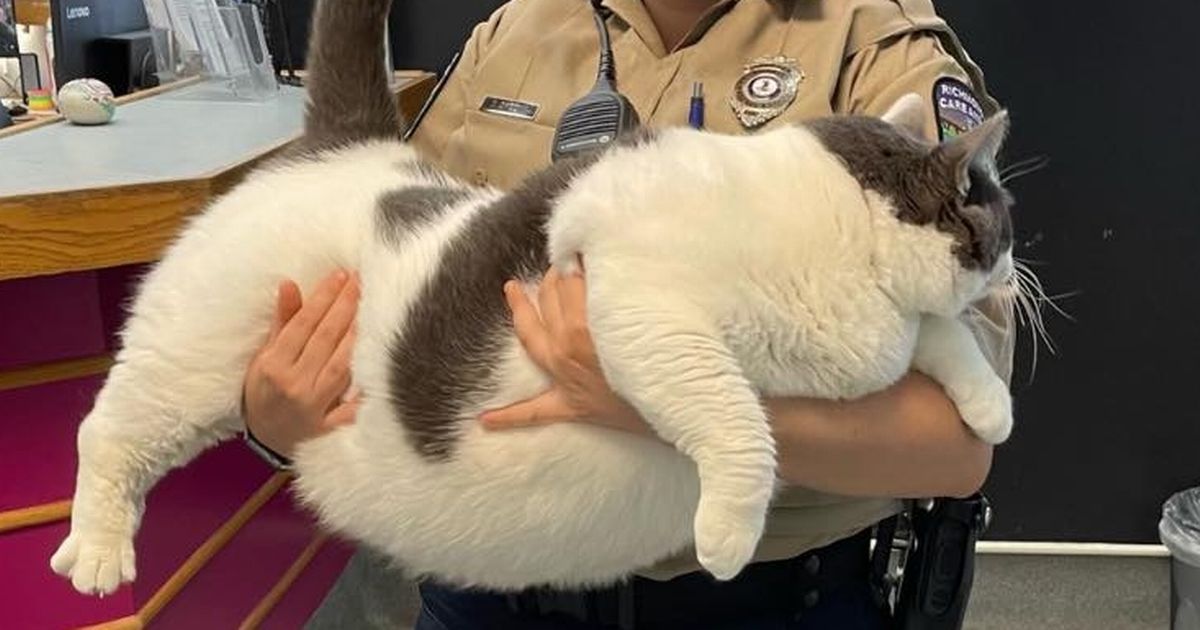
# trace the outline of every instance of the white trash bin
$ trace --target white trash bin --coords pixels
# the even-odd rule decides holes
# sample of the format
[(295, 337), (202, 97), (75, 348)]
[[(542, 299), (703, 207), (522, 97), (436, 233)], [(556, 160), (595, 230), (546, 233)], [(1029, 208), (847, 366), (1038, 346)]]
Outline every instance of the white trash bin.
[(1171, 554), (1171, 630), (1200, 630), (1200, 486), (1175, 494), (1164, 504), (1163, 515), (1159, 525), (1160, 538)]

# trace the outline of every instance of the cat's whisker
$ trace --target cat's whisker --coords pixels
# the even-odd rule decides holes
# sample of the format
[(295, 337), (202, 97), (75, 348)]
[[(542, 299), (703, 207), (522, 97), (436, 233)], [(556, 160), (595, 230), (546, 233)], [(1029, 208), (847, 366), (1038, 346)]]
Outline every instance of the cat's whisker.
[(1044, 157), (1037, 157), (1012, 164), (1000, 173), (1000, 181), (1002, 185), (1006, 185), (1010, 182), (1014, 180), (1044, 169), (1049, 166), (1049, 159)]
[(1035, 378), (1039, 359), (1039, 340), (1040, 334), (1038, 320), (1040, 313), (1031, 305), (1023, 277), (1018, 273), (1015, 277), (1018, 289), (1015, 294), (1016, 298), (1017, 312), (1021, 314), (1020, 318), (1025, 326), (1034, 332), (1031, 334), (1032, 354), (1029, 380), (1031, 384)]
[(1020, 270), (1019, 273), (1023, 273), (1029, 283), (1030, 297), (1039, 304), (1044, 303), (1049, 304), (1052, 309), (1067, 320), (1074, 322), (1075, 318), (1061, 307), (1058, 301), (1082, 294), (1080, 290), (1073, 291), (1052, 295), (1047, 294), (1041, 281), (1031, 269), (1023, 263), (1015, 263), (1015, 267)]
[(1000, 173), (1003, 175), (1018, 169), (1024, 168), (1034, 164), (1047, 162), (1049, 160), (1044, 156), (1033, 156), (1006, 165), (1000, 169)]
[[(1044, 292), (1041, 287), (1040, 281), (1035, 277), (1026, 276), (1026, 281), (1029, 286), (1026, 296), (1031, 309), (1036, 313), (1036, 325), (1040, 335), (1046, 343), (1052, 353), (1056, 353), (1056, 347), (1047, 330), (1044, 318), (1044, 314), (1041, 307), (1043, 300), (1037, 299), (1038, 294), (1044, 296)], [(1052, 307), (1061, 312), (1061, 309), (1051, 303)]]
[(1014, 255), (1013, 258), (1014, 263), (1019, 263), (1023, 266), (1029, 268), (1047, 265), (1046, 261), (1021, 257)]
[(1050, 304), (1051, 308), (1068, 319), (1073, 320), (1054, 300), (1076, 294), (1077, 292), (1053, 296), (1047, 295), (1040, 280), (1030, 267), (1030, 261), (1015, 259), (1010, 294), (1012, 308), (1019, 325), (1030, 329), (1032, 349), (1030, 381), (1035, 377), (1041, 347), (1043, 343), (1052, 355), (1057, 353), (1057, 348), (1048, 330), (1042, 305)]
[(1052, 302), (1077, 296), (1082, 294), (1082, 290), (1073, 290), (1075, 291), (1070, 291), (1046, 296), (1039, 298), (1047, 301)]

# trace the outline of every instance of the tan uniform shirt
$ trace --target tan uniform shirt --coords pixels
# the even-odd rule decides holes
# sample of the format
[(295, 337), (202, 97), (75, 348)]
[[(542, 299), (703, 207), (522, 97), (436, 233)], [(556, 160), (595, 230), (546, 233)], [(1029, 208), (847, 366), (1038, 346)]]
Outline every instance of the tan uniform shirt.
[[(730, 103), (738, 81), (756, 60), (784, 56), (802, 77), (795, 97), (775, 118), (755, 129), (764, 129), (834, 113), (882, 114), (899, 96), (912, 92), (931, 100), (927, 134), (938, 138), (934, 84), (947, 76), (973, 86), (982, 108), (989, 113), (997, 107), (987, 95), (981, 74), (928, 0), (723, 0), (713, 7), (675, 50), (666, 50), (641, 0), (607, 0), (619, 89), (634, 104), (644, 125), (656, 127), (686, 125), (693, 82), (703, 81), (706, 129), (723, 133), (747, 133)], [(549, 162), (553, 130), (564, 109), (591, 89), (596, 77), (598, 40), (588, 0), (516, 0), (505, 5), (475, 29), (454, 72), (412, 139), (425, 156), (466, 181), (508, 188)], [(788, 558), (854, 533), (896, 512), (896, 500), (837, 497), (799, 488), (787, 488), (776, 501), (756, 560)], [(1001, 375), (1008, 377), (1011, 337), (1003, 320), (997, 326), (980, 317), (975, 329)], [(698, 569), (690, 552), (643, 573), (654, 578)], [(500, 114), (483, 104), (489, 96), (521, 103), (521, 117)]]

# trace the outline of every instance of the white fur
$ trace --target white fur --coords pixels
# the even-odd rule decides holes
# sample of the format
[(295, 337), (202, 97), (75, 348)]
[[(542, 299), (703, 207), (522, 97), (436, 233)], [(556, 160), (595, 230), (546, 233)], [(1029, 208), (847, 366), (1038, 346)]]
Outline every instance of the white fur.
[(606, 377), (677, 450), (653, 441), (577, 424), (526, 431), (484, 432), (473, 418), (477, 412), (533, 395), (547, 382), (512, 338), (498, 361), (502, 378), (494, 396), (470, 401), (452, 459), (434, 463), (412, 451), (388, 397), (387, 341), (403, 326), (408, 306), (438, 267), (441, 249), (497, 192), (485, 190), (395, 245), (376, 238), (375, 199), (385, 191), (420, 182), (417, 170), (396, 168), (414, 155), (398, 145), (375, 145), (329, 154), (324, 161), (288, 164), (255, 176), (195, 221), (143, 284), (117, 363), (79, 434), (80, 462), (71, 533), (51, 561), (81, 591), (106, 593), (134, 577), (133, 541), (145, 493), (165, 472), (239, 429), (238, 404), (245, 367), (268, 329), (275, 282), (289, 276), (307, 288), (336, 265), (362, 270), (363, 287), (353, 371), (365, 398), (355, 424), (301, 445), (296, 458), (299, 495), (335, 530), (386, 552), (412, 571), (472, 585), (511, 590), (533, 584), (586, 585), (610, 582), (694, 543), (701, 563), (720, 579), (733, 576), (748, 562), (760, 536), (775, 482), (775, 451), (760, 395), (853, 398), (886, 387), (915, 365), (943, 383), (967, 422), (986, 440), (1003, 440), (1011, 422), (1007, 391), (954, 317), (986, 287), (987, 275), (961, 269), (945, 234), (901, 223), (887, 200), (864, 189), (803, 127), (744, 137), (722, 137), (685, 130), (666, 131), (656, 142), (616, 150), (580, 177), (558, 201), (548, 229), (552, 261), (570, 270), (578, 252), (586, 257), (590, 324)]

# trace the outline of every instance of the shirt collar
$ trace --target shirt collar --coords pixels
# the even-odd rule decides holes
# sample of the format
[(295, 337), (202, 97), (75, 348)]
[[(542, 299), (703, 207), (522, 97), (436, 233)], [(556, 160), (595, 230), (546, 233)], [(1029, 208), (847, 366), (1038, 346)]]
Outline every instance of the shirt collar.
[[(661, 57), (675, 51), (667, 51), (663, 42), (653, 21), (641, 0), (604, 0), (604, 5), (608, 8), (620, 19), (625, 22), (654, 54)], [(689, 46), (700, 40), (710, 28), (738, 2), (738, 0), (719, 0), (704, 13), (688, 33), (681, 41), (676, 50)]]

